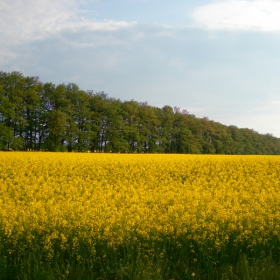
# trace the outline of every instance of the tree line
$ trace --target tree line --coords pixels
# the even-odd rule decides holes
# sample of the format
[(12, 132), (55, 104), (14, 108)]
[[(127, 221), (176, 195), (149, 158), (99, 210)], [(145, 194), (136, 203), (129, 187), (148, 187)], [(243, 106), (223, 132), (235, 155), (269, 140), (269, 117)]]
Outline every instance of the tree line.
[(231, 154), (280, 154), (280, 139), (268, 134), (262, 135), (250, 129), (240, 129), (235, 126), (226, 126), (220, 123), (205, 118), (198, 118), (184, 110), (167, 106), (161, 108), (150, 106), (147, 102), (125, 101), (109, 97), (103, 92), (83, 91), (74, 83), (56, 85), (52, 83), (42, 83), (38, 77), (25, 77), (22, 73), (17, 71), (9, 73), (0, 71), (0, 150), (31, 151), (76, 151), (81, 152), (88, 151), (95, 152), (162, 153)]

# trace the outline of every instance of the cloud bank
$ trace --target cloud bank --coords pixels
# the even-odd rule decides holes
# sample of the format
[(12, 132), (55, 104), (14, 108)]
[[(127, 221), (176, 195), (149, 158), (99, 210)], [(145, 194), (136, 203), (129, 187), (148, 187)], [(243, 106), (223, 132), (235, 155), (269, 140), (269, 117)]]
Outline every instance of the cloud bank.
[(199, 7), (193, 12), (192, 16), (196, 24), (201, 27), (209, 29), (224, 30), (249, 30), (263, 32), (271, 32), (280, 31), (280, 1), (270, 0), (258, 0), (254, 1), (234, 0), (229, 0)]
[(0, 27), (2, 35), (14, 43), (19, 43), (25, 40), (35, 39), (39, 39), (45, 36), (49, 33), (54, 33), (59, 27), (63, 26), (68, 22), (76, 18), (75, 12), (77, 8), (77, 3), (73, 0), (59, 0), (55, 1), (41, 0), (34, 1), (28, 0), (23, 1), (19, 0), (10, 1), (8, 0), (4, 0), (0, 7)]
[(116, 21), (110, 20), (99, 22), (86, 17), (87, 12), (81, 9), (81, 4), (84, 4), (88, 1), (76, 0), (58, 0), (54, 1), (46, 0), (36, 0), (38, 1), (28, 0), (23, 1), (21, 0), (2, 0), (0, 7), (0, 28), (1, 32), (0, 41), (1, 46), (0, 63), (4, 64), (17, 56), (14, 48), (20, 45), (37, 40), (43, 40), (47, 38), (55, 38), (55, 36), (59, 36), (65, 31), (77, 32), (84, 31), (112, 31), (128, 27), (135, 24), (135, 22)]
[(77, 0), (58, 0), (54, 1), (46, 0), (36, 0), (38, 1), (27, 0), (23, 1), (19, 0), (8, 1), (10, 0), (4, 0), (0, 7), (0, 27), (2, 36), (13, 41), (15, 43), (19, 43), (28, 40), (41, 39), (53, 34), (60, 32), (65, 29), (71, 29), (74, 31), (80, 28), (84, 28), (94, 30), (114, 30), (129, 26), (129, 23), (124, 21), (116, 22), (111, 20), (99, 22), (82, 17), (86, 12), (81, 9), (79, 5), (81, 1)]
[[(144, 20), (139, 15), (138, 22), (130, 22), (124, 15), (116, 17), (111, 13), (105, 21), (103, 14), (99, 22), (95, 17), (95, 12), (92, 7), (99, 7), (88, 3), (96, 0), (35, 0), (2, 0), (0, 7), (0, 42), (1, 46), (0, 63), (3, 71), (22, 71), (25, 76), (39, 75), (42, 82), (65, 83), (72, 82), (77, 83), (82, 89), (103, 90), (112, 96), (125, 100), (149, 101), (153, 106), (169, 105), (184, 108), (200, 117), (205, 116), (225, 124), (233, 124), (241, 127), (245, 125), (263, 133), (272, 132), (280, 137), (278, 104), (280, 87), (279, 72), (280, 59), (279, 55), (280, 39), (277, 33), (271, 31), (279, 31), (280, 3), (271, 0), (263, 1), (228, 0), (198, 7), (192, 15), (196, 25), (178, 26), (173, 22), (171, 26)], [(227, 30), (252, 30), (259, 32), (227, 32)], [(276, 99), (277, 107), (267, 101)], [(214, 30), (226, 30), (226, 32), (211, 32)], [(123, 1), (107, 1), (111, 3)]]

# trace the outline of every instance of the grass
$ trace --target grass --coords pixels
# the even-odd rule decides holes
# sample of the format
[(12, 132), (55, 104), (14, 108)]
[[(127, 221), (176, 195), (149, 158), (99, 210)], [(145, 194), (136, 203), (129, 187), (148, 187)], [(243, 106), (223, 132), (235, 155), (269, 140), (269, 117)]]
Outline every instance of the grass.
[(189, 242), (184, 244), (184, 248), (177, 248), (175, 240), (155, 243), (147, 240), (141, 240), (136, 244), (125, 244), (113, 250), (104, 243), (97, 244), (95, 255), (92, 255), (86, 246), (80, 246), (81, 250), (78, 252), (64, 251), (59, 252), (59, 248), (54, 248), (55, 252), (54, 257), (49, 261), (38, 243), (31, 248), (26, 248), (25, 251), (13, 251), (7, 259), (7, 253), (2, 250), (0, 258), (0, 279), (6, 280), (11, 279), (42, 280), (63, 279), (88, 280), (92, 279), (107, 280), (115, 279), (120, 280), (127, 280), (131, 279), (140, 280), (167, 280), (172, 279), (193, 280), (204, 279), (210, 280), (214, 279), (229, 280), (233, 280), (280, 279), (280, 267), (276, 257), (272, 255), (249, 256), (244, 252), (233, 252), (233, 255), (224, 256), (220, 255), (206, 255), (210, 252), (197, 251), (194, 255), (191, 251)]

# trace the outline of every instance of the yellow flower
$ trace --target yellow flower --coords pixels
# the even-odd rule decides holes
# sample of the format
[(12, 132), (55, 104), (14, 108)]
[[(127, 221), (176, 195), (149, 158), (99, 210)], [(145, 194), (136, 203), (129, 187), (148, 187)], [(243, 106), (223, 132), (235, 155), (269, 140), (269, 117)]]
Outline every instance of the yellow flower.
[[(39, 239), (48, 258), (52, 258), (55, 248), (79, 250), (80, 241), (86, 242), (94, 254), (96, 242), (106, 241), (108, 245), (114, 248), (128, 240), (137, 243), (145, 241), (157, 242), (170, 237), (177, 238), (181, 236), (202, 245), (207, 243), (206, 248), (215, 248), (220, 251), (230, 241), (237, 246), (245, 242), (251, 248), (260, 244), (267, 244), (274, 238), (279, 236), (280, 212), (280, 193), (279, 189), (280, 157), (272, 156), (160, 155), (135, 154), (68, 153), (0, 153), (0, 199), (1, 241), (11, 245), (10, 252), (19, 247), (33, 246), (33, 241)], [(182, 245), (178, 242), (178, 249)]]

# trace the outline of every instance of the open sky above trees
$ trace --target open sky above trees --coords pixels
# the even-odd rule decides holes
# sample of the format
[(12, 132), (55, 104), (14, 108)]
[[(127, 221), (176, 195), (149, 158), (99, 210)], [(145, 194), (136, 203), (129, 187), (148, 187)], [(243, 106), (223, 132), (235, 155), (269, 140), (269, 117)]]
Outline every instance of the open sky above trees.
[(280, 67), (280, 2), (271, 0), (226, 0), (222, 1), (210, 0), (179, 0), (175, 2), (164, 0), (60, 0), (14, 1), (2, 0), (0, 7), (0, 70), (7, 72), (20, 71), (26, 76), (39, 76), (42, 82), (63, 83), (74, 83), (84, 90), (103, 91), (120, 100), (148, 101), (150, 105), (160, 107), (166, 105), (180, 107), (201, 118), (205, 116), (220, 123), (253, 129), (261, 134), (270, 133), (280, 138), (280, 128), (278, 124), (280, 117), (280, 81), (279, 77)]

